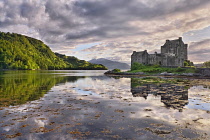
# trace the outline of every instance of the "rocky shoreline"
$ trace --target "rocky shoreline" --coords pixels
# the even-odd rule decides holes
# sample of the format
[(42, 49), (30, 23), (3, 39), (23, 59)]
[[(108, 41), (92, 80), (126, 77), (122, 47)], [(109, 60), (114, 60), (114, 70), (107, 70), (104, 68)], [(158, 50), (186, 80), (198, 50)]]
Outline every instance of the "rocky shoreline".
[(143, 72), (132, 73), (126, 72), (114, 72), (110, 70), (106, 72), (103, 74), (110, 76), (115, 76), (130, 77), (135, 77), (150, 76), (156, 76), (171, 77), (185, 77), (200, 78), (210, 78), (210, 73), (207, 74), (203, 73), (186, 73), (178, 74), (165, 72), (156, 74), (147, 74)]

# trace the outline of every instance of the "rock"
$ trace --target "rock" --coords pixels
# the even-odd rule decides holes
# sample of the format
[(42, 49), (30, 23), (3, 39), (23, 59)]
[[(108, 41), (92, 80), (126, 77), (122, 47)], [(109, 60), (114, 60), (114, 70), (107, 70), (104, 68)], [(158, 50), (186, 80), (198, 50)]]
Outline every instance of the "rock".
[(193, 76), (202, 76), (202, 74), (198, 73), (194, 73)]
[(160, 75), (165, 76), (176, 76), (178, 74), (164, 72), (162, 73), (158, 74)]
[(134, 74), (140, 75), (144, 75), (146, 73), (142, 72), (138, 72)]
[(134, 73), (122, 72), (118, 72), (110, 71), (110, 70), (106, 72), (103, 74), (108, 74), (121, 75), (145, 75), (145, 73), (141, 72)]
[(194, 73), (181, 73), (183, 74), (179, 74), (182, 76), (194, 76)]
[[(199, 77), (208, 77), (210, 76), (205, 73), (206, 74), (204, 74), (200, 72), (201, 73), (187, 73), (177, 74), (165, 72), (161, 72), (163, 73), (155, 74), (153, 75), (158, 76), (185, 76), (194, 77), (192, 76)], [(141, 75), (147, 75), (143, 72), (130, 73), (126, 72), (115, 72), (111, 70), (108, 71), (103, 74), (114, 75), (128, 76)]]
[(160, 75), (164, 75), (169, 74), (167, 72), (164, 72), (160, 73)]

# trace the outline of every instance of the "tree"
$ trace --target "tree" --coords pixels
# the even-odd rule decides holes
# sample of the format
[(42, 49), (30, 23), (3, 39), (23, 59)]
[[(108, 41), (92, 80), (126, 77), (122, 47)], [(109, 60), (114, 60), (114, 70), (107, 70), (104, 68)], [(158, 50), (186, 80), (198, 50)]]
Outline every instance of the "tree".
[(0, 69), (41, 69), (45, 70), (52, 69), (108, 69), (102, 65), (98, 65), (92, 64), (86, 61), (77, 59), (76, 57), (70, 56), (66, 56), (61, 54), (55, 53), (52, 52), (50, 48), (41, 41), (36, 39), (18, 34), (12, 33), (6, 33), (0, 32)]

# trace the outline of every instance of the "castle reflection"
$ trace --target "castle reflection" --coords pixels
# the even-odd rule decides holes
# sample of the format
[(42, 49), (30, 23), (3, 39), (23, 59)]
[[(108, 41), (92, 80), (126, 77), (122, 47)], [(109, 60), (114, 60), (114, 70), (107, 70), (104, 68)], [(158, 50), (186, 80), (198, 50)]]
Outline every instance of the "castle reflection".
[(143, 81), (142, 79), (132, 78), (131, 79), (131, 91), (133, 95), (133, 97), (144, 97), (146, 100), (149, 94), (155, 96), (161, 96), (161, 102), (164, 103), (167, 108), (172, 108), (177, 109), (181, 112), (184, 107), (184, 106), (188, 104), (188, 88), (179, 84), (167, 83), (148, 82), (141, 82)]

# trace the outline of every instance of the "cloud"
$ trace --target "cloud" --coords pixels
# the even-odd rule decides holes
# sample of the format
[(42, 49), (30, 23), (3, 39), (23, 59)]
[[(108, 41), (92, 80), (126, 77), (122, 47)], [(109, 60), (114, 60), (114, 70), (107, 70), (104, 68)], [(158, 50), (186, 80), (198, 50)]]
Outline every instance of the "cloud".
[(209, 44), (210, 46), (210, 39), (207, 39), (203, 40), (199, 42), (191, 42), (190, 45), (190, 50), (193, 54), (194, 53), (193, 50), (199, 50), (200, 48), (205, 49), (210, 49)]
[[(143, 42), (143, 40), (135, 41), (136, 40), (132, 41), (132, 40), (130, 41), (108, 42), (99, 44), (83, 50), (81, 51), (86, 52), (93, 52), (88, 56), (90, 60), (92, 57), (96, 58), (101, 58), (101, 56), (106, 56), (105, 58), (116, 61), (119, 61), (124, 62), (130, 64), (130, 57), (133, 51), (140, 51), (145, 50), (147, 49), (149, 53), (160, 52), (161, 45), (164, 43), (160, 44), (160, 43), (158, 40), (154, 40), (150, 42), (146, 42), (148, 41)], [(100, 52), (100, 56), (99, 54)], [(141, 43), (142, 42), (144, 43)]]
[[(156, 50), (163, 44), (166, 39), (172, 39), (181, 36), (186, 32), (194, 30), (200, 30), (206, 27), (210, 26), (210, 12), (209, 8), (210, 2), (209, 0), (176, 0), (172, 1), (166, 0), (162, 1), (158, 0), (153, 1), (145, 0), (115, 0), (117, 1), (109, 0), (104, 1), (102, 0), (62, 0), (58, 1), (54, 0), (38, 0), (34, 1), (28, 0), (20, 0), (16, 1), (8, 0), (2, 0), (0, 3), (0, 31), (8, 31), (26, 34), (40, 39), (57, 50), (59, 46), (62, 50), (64, 46), (75, 46), (82, 44), (97, 42), (102, 42), (104, 43), (98, 51), (107, 50), (111, 48), (109, 44), (114, 42), (123, 45), (123, 42), (130, 42), (126, 45), (131, 47), (127, 51), (136, 49), (136, 45), (132, 46), (135, 41), (142, 45), (140, 49)], [(125, 48), (119, 45), (114, 44), (112, 47), (119, 56), (121, 51), (126, 52)], [(22, 28), (22, 31), (18, 30), (17, 26), (24, 26), (27, 28)], [(107, 53), (99, 52), (104, 54), (104, 57), (109, 57)], [(29, 31), (33, 29), (33, 33)]]
[(209, 58), (210, 52), (210, 39), (206, 39), (198, 42), (191, 42), (189, 47), (189, 51), (190, 59), (194, 61), (201, 62), (205, 62), (210, 60)]

